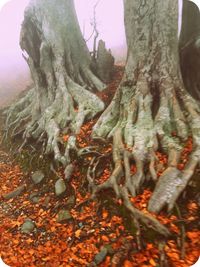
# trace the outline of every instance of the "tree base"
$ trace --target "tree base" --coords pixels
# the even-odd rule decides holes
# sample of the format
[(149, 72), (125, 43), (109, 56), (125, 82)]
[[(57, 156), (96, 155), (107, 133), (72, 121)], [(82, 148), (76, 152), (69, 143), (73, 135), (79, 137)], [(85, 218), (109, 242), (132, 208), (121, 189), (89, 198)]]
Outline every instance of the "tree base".
[[(16, 135), (23, 134), (23, 143), (19, 150), (21, 150), (30, 138), (34, 139), (38, 142), (43, 144), (46, 154), (53, 152), (55, 160), (62, 163), (63, 166), (67, 166), (70, 162), (70, 150), (76, 150), (76, 135), (79, 131), (85, 120), (91, 119), (98, 113), (103, 110), (104, 106), (103, 102), (93, 94), (71, 80), (69, 80), (65, 88), (61, 88), (57, 90), (55, 98), (52, 102), (47, 97), (38, 99), (35, 88), (31, 89), (24, 97), (12, 105), (9, 109), (5, 111), (6, 118), (5, 137), (7, 137), (9, 132), (12, 138), (16, 136)], [(65, 147), (65, 152), (61, 153), (60, 146), (62, 142), (61, 136), (64, 129), (65, 135), (69, 135), (68, 143)]]
[[(155, 96), (152, 92), (146, 77), (140, 76), (135, 86), (127, 81), (122, 81), (121, 85), (118, 89), (111, 103), (101, 116), (94, 127), (93, 132), (93, 136), (98, 136), (104, 138), (108, 138), (113, 136), (113, 160), (116, 166), (110, 179), (96, 189), (96, 192), (108, 187), (112, 187), (119, 198), (119, 184), (133, 196), (138, 193), (143, 183), (150, 178), (156, 182), (156, 188), (150, 200), (148, 208), (151, 212), (159, 212), (167, 205), (168, 211), (172, 210), (178, 197), (182, 193), (193, 174), (196, 167), (200, 159), (200, 128), (199, 117), (200, 111), (198, 105), (192, 97), (182, 89), (183, 85), (178, 79), (175, 81), (168, 80), (160, 81), (160, 86)], [(184, 170), (180, 171), (178, 168), (185, 141), (192, 135), (193, 143), (193, 149)], [(158, 150), (163, 150), (167, 155), (167, 167), (157, 182), (157, 174), (156, 165), (158, 165), (158, 160), (156, 155)], [(136, 167), (136, 172), (132, 175), (130, 172), (130, 162), (134, 162)], [(116, 134), (121, 136), (118, 140), (114, 137)], [(118, 152), (117, 158), (118, 162), (116, 162), (116, 148)], [(125, 183), (122, 182), (125, 176)]]

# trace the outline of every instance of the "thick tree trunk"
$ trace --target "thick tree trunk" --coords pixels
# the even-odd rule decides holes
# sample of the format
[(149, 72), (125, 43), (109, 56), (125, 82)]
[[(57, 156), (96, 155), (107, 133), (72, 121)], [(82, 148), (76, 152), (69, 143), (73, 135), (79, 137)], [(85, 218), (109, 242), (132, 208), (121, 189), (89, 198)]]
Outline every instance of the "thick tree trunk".
[[(121, 188), (122, 184), (125, 191), (135, 195), (148, 176), (145, 171), (145, 166), (149, 166), (151, 177), (157, 184), (154, 193), (150, 200), (148, 210), (158, 212), (167, 204), (169, 210), (172, 209), (176, 200), (185, 187), (200, 159), (200, 118), (199, 114), (200, 110), (198, 105), (195, 101), (185, 90), (180, 74), (178, 44), (178, 1), (171, 0), (161, 1), (156, 1), (124, 0), (125, 12), (125, 24), (128, 48), (127, 62), (123, 79), (111, 103), (100, 118), (94, 128), (93, 134), (102, 137), (110, 137), (120, 133), (123, 143), (119, 146), (114, 142), (113, 155), (116, 166), (110, 180), (95, 189), (94, 194), (104, 188), (113, 187), (117, 195), (122, 197), (125, 201), (124, 193)], [(193, 137), (193, 151), (189, 161), (184, 170), (180, 171), (177, 166), (179, 162), (181, 152), (185, 141), (190, 135)], [(162, 148), (168, 155), (168, 166), (157, 182), (156, 167), (155, 169), (157, 159), (156, 152)], [(130, 176), (130, 162), (134, 160), (137, 168), (136, 175)], [(116, 156), (114, 151), (118, 148), (119, 153), (116, 163)], [(123, 184), (121, 178), (125, 175), (125, 183)], [(129, 152), (125, 151), (124, 142), (128, 148)], [(124, 174), (122, 163), (124, 163), (125, 172)]]
[[(24, 132), (25, 143), (28, 138), (32, 137), (39, 140), (46, 134), (48, 139), (46, 148), (46, 152), (54, 152), (56, 160), (61, 161), (65, 166), (69, 161), (69, 149), (75, 145), (73, 134), (78, 133), (85, 119), (91, 118), (104, 109), (104, 104), (91, 91), (94, 89), (103, 90), (104, 84), (96, 77), (91, 68), (91, 60), (90, 55), (82, 36), (76, 16), (73, 0), (60, 0), (59, 3), (55, 0), (32, 0), (26, 10), (23, 24), (22, 25), (20, 45), (27, 55), (26, 59), (31, 71), (32, 76), (34, 83), (34, 88), (23, 98), (8, 110), (7, 123), (8, 129), (13, 128), (13, 135), (20, 132)], [(67, 127), (71, 136), (64, 155), (61, 155), (58, 142), (59, 142), (60, 131)]]

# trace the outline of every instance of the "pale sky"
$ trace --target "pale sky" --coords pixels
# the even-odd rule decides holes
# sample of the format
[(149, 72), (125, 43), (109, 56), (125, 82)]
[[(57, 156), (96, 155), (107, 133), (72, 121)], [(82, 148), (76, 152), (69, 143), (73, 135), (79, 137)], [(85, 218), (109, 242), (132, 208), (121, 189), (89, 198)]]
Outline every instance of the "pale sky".
[(193, 2), (199, 6), (200, 8), (200, 0), (192, 0), (192, 2)]
[[(99, 37), (105, 41), (108, 48), (115, 46), (122, 46), (125, 42), (125, 36), (123, 18), (123, 0), (100, 0), (99, 4), (97, 8), (97, 22), (98, 28), (100, 35)], [(2, 57), (5, 58), (6, 56), (9, 60), (9, 56), (15, 57), (15, 52), (18, 53), (17, 57), (21, 56), (21, 52), (19, 46), (19, 42), (20, 24), (23, 19), (23, 15), (24, 9), (27, 4), (30, 0), (0, 0), (0, 10), (8, 2), (13, 5), (13, 11), (10, 12), (11, 17), (7, 18), (8, 14), (5, 14), (5, 24), (2, 18), (0, 22), (0, 34), (1, 38), (0, 47), (0, 60), (2, 63)], [(85, 33), (84, 38), (88, 39), (92, 31), (92, 28), (90, 24), (91, 20), (93, 17), (93, 6), (98, 0), (75, 0), (75, 4), (80, 25), (81, 29), (85, 28)], [(193, 0), (197, 5), (200, 6), (200, 0)], [(88, 43), (89, 47), (92, 47), (92, 39)], [(15, 1), (15, 7), (13, 4)]]
[[(29, 1), (30, 0), (0, 0), (0, 10), (1, 14), (0, 19), (0, 34), (1, 38), (0, 43), (0, 105), (6, 93), (8, 98), (14, 94), (14, 90), (17, 91), (22, 90), (26, 87), (26, 83), (29, 82), (29, 71), (26, 63), (22, 57), (22, 52), (19, 46), (19, 38), (21, 25), (23, 18), (24, 10)], [(107, 48), (112, 48), (115, 56), (117, 51), (118, 60), (121, 60), (126, 55), (125, 48), (125, 36), (123, 12), (123, 0), (100, 0), (97, 10), (97, 24), (100, 35), (99, 38), (103, 39), (106, 43)], [(81, 29), (85, 28), (85, 33), (84, 38), (86, 39), (90, 36), (92, 29), (90, 23), (93, 16), (93, 6), (98, 0), (74, 0)], [(195, 3), (200, 7), (200, 0), (194, 0)], [(89, 47), (91, 48), (93, 41), (88, 42)], [(114, 51), (114, 47), (119, 46), (119, 49)]]
[[(0, 0), (0, 10), (2, 8), (4, 4), (10, 1), (11, 0)], [(82, 6), (85, 6), (85, 1), (88, 1), (86, 0), (81, 0), (83, 1), (79, 0), (75, 0), (77, 1), (75, 2), (80, 1), (80, 4), (82, 1)], [(198, 5), (199, 7), (200, 5), (200, 0), (191, 0)], [(91, 0), (87, 0), (89, 1)]]
[(0, 0), (0, 10), (2, 6), (7, 2), (9, 1), (7, 0)]
[[(19, 36), (24, 10), (29, 0), (0, 0), (0, 10), (1, 14), (0, 19), (0, 34), (1, 38), (0, 43), (0, 90), (2, 83), (2, 79), (7, 79), (11, 77), (5, 72), (10, 68), (12, 75), (17, 75), (21, 70), (21, 74), (25, 68), (27, 69), (26, 63), (22, 57), (19, 45)], [(125, 43), (125, 36), (123, 12), (123, 0), (100, 0), (97, 9), (97, 24), (100, 35), (99, 38), (103, 39), (106, 43), (107, 48), (117, 47), (124, 47)], [(90, 23), (93, 17), (93, 7), (97, 0), (74, 0), (81, 29), (85, 28), (85, 33), (84, 38), (88, 39), (92, 31)], [(200, 0), (194, 0), (195, 3), (200, 7)], [(92, 46), (93, 39), (88, 43), (90, 48)]]
[[(0, 45), (0, 75), (3, 67), (6, 68), (6, 66), (15, 63), (14, 60), (15, 58), (18, 63), (19, 58), (23, 61), (19, 44), (19, 39), (21, 24), (23, 17), (24, 10), (29, 1), (30, 0), (0, 0), (0, 9), (1, 13), (0, 20), (0, 34), (1, 38)], [(97, 8), (97, 22), (99, 33), (99, 38), (105, 41), (108, 48), (110, 48), (113, 46), (122, 46), (125, 42), (125, 33), (123, 19), (123, 0), (101, 0)], [(93, 7), (97, 0), (75, 0), (75, 4), (78, 17), (81, 29), (85, 28), (85, 34), (84, 38), (86, 39), (90, 36), (93, 29), (90, 24), (91, 20), (93, 17)], [(91, 39), (88, 43), (89, 47), (92, 47), (93, 40)], [(115, 7), (114, 13), (113, 11), (113, 7)]]
[[(123, 0), (101, 0), (98, 6), (97, 11), (97, 17), (98, 29), (100, 33), (100, 38), (104, 39), (109, 47), (115, 44), (119, 44), (124, 42), (125, 38), (123, 20)], [(89, 37), (92, 31), (90, 23), (93, 16), (93, 5), (98, 0), (74, 0), (75, 4), (77, 13), (81, 29), (82, 31), (85, 26), (85, 40)], [(14, 0), (19, 3), (18, 5), (18, 9), (13, 11), (13, 15), (16, 16), (17, 14), (21, 16), (21, 20), (23, 20), (23, 11), (29, 0)], [(14, 1), (8, 0), (0, 0), (0, 10), (6, 3)], [(16, 25), (17, 31), (19, 33), (19, 26), (21, 25)], [(112, 11), (114, 6), (114, 12)]]
[[(123, 14), (123, 0), (100, 0), (100, 1), (96, 9), (97, 25), (98, 30), (100, 34), (100, 38), (106, 41), (106, 43), (109, 48), (116, 45), (122, 45), (125, 41), (125, 33), (123, 19), (124, 21)], [(84, 38), (87, 40), (91, 33), (93, 28), (90, 25), (91, 20), (93, 17), (93, 7), (97, 0), (75, 0), (75, 5), (78, 18), (82, 32), (85, 27), (85, 31)], [(91, 39), (91, 43), (88, 45), (91, 45), (92, 41)]]

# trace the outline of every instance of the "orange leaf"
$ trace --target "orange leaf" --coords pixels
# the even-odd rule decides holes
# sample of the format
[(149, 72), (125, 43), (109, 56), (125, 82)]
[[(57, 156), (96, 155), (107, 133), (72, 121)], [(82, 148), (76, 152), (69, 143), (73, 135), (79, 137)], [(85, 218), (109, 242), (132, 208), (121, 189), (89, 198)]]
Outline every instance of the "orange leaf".
[(81, 233), (81, 230), (80, 229), (75, 232), (75, 237), (79, 238)]
[(132, 267), (133, 266), (131, 262), (129, 260), (125, 260), (124, 265), (124, 267)]
[(101, 238), (103, 241), (108, 242), (109, 242), (109, 238), (106, 236), (104, 234)]
[(49, 256), (42, 258), (43, 261), (48, 261), (52, 258)]
[(55, 228), (57, 227), (53, 226), (49, 229), (53, 232), (57, 229)]
[(105, 210), (103, 210), (102, 215), (103, 219), (106, 219), (108, 216), (108, 212)]
[(69, 138), (69, 136), (68, 135), (64, 135), (62, 138), (64, 142), (67, 142)]
[(30, 244), (31, 243), (34, 241), (30, 238), (29, 237), (26, 241), (26, 243)]
[(13, 240), (13, 244), (18, 245), (19, 244), (19, 240), (15, 239)]
[(29, 249), (28, 252), (31, 256), (32, 255), (36, 252), (32, 249)]
[(198, 232), (187, 232), (188, 239), (189, 237), (191, 240), (196, 238), (200, 238), (199, 237), (200, 234)]
[(156, 266), (156, 262), (151, 258), (149, 261), (149, 262), (152, 266)]

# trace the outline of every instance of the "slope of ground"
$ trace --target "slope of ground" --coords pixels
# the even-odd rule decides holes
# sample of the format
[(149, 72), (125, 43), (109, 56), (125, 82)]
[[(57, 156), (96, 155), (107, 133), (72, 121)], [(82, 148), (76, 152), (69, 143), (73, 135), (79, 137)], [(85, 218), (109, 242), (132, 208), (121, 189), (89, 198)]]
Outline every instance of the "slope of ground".
[[(86, 154), (78, 161), (74, 160), (74, 170), (71, 181), (71, 185), (68, 184), (66, 191), (61, 197), (56, 197), (54, 186), (57, 180), (64, 177), (63, 170), (51, 165), (43, 166), (38, 163), (44, 159), (36, 154), (30, 154), (30, 150), (25, 151), (20, 155), (15, 155), (19, 163), (1, 147), (0, 154), (0, 241), (0, 255), (7, 265), (14, 267), (32, 267), (37, 266), (56, 267), (60, 266), (67, 267), (91, 266), (109, 267), (122, 266), (126, 267), (137, 266), (141, 267), (154, 266), (175, 266), (186, 267), (194, 264), (198, 258), (200, 250), (200, 233), (199, 212), (198, 177), (193, 179), (186, 192), (178, 203), (177, 210), (170, 214), (164, 212), (156, 217), (161, 222), (170, 230), (172, 234), (169, 239), (165, 239), (152, 231), (142, 226), (138, 228), (121, 202), (115, 198), (113, 192), (108, 190), (100, 195), (98, 201), (92, 200), (88, 201), (91, 193), (88, 193), (87, 170), (93, 159), (93, 154)], [(96, 183), (101, 183), (109, 178), (111, 171), (111, 143), (98, 143), (99, 148), (98, 153), (105, 155), (99, 162), (99, 172)], [(90, 136), (92, 127), (95, 121), (90, 121), (83, 126), (80, 133), (77, 137), (79, 147), (84, 149), (88, 144), (96, 146), (98, 141), (92, 141)], [(147, 184), (145, 189), (136, 197), (130, 198), (133, 205), (147, 214), (146, 208), (151, 194), (152, 184)], [(124, 71), (118, 66), (114, 79), (105, 91), (98, 94), (108, 105), (112, 97)], [(35, 171), (42, 167), (46, 178), (39, 185), (34, 185), (32, 181), (29, 166)], [(185, 146), (179, 169), (183, 168), (192, 147), (192, 141), (189, 139)], [(156, 167), (160, 175), (168, 162), (166, 156), (161, 153), (157, 155), (159, 161)], [(34, 226), (27, 233), (23, 232), (23, 226), (28, 218)], [(8, 194), (17, 188), (22, 189), (22, 193), (12, 199)], [(68, 216), (63, 220), (58, 222), (59, 213), (64, 210)], [(69, 136), (63, 135), (62, 139), (65, 143)], [(130, 171), (135, 172), (134, 164)]]

